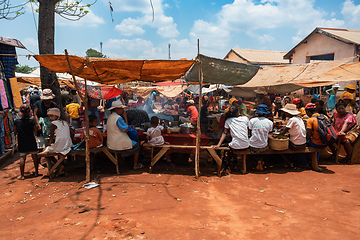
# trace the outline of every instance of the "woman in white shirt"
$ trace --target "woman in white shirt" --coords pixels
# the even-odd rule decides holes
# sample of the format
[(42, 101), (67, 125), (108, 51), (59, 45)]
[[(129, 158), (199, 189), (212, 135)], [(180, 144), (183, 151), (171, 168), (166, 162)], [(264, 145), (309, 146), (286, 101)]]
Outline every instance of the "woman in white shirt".
[[(306, 146), (306, 128), (303, 120), (298, 115), (300, 112), (296, 110), (296, 105), (292, 104), (288, 104), (283, 108), (280, 110), (284, 111), (287, 118), (290, 118), (286, 126), (283, 130), (277, 137), (281, 136), (289, 132), (290, 136), (289, 148), (295, 150), (304, 149)], [(300, 163), (300, 167), (308, 168), (309, 166), (305, 157), (305, 154), (299, 152), (298, 156)]]
[[(249, 119), (245, 116), (239, 116), (239, 111), (237, 106), (231, 106), (229, 110), (225, 116), (225, 122), (224, 131), (217, 145), (212, 147), (220, 147), (229, 132), (233, 140), (229, 144), (230, 150), (227, 156), (225, 157), (223, 162), (224, 166), (222, 171), (230, 172), (230, 166), (229, 161), (234, 157), (233, 150), (236, 149), (236, 150), (241, 149), (245, 149), (249, 147), (248, 131)], [(236, 166), (236, 161), (235, 164)]]

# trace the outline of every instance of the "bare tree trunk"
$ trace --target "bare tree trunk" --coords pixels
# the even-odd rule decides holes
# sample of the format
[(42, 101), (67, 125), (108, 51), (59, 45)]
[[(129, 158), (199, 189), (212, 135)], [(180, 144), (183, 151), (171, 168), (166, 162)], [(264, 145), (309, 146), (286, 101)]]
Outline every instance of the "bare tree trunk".
[[(54, 54), (54, 46), (55, 24), (55, 5), (60, 0), (39, 0), (39, 15), (38, 36), (39, 54)], [(62, 110), (61, 102), (60, 93), (60, 88), (59, 83), (56, 77), (56, 74), (41, 66), (40, 68), (41, 84), (43, 89), (50, 88), (56, 96), (55, 101)]]

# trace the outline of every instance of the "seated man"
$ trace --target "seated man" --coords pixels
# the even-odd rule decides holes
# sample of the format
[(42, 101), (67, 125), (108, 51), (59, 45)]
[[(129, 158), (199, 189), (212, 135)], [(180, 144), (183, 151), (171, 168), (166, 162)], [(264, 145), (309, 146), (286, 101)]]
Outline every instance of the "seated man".
[[(323, 148), (327, 147), (327, 145), (323, 143), (322, 142), (319, 135), (318, 128), (318, 121), (317, 117), (321, 115), (315, 111), (317, 111), (316, 105), (313, 103), (308, 103), (305, 107), (306, 113), (309, 118), (307, 121), (306, 131), (306, 137), (308, 141), (307, 144), (308, 147)], [(317, 155), (317, 159), (319, 162), (319, 157), (320, 153), (318, 151)]]
[(258, 154), (268, 149), (268, 135), (273, 129), (273, 122), (266, 118), (265, 116), (269, 114), (268, 107), (264, 104), (260, 104), (257, 109), (256, 114), (257, 116), (251, 119), (249, 123), (249, 130), (251, 131), (250, 146), (250, 150), (253, 155), (257, 161), (257, 165), (256, 170), (262, 171), (264, 163), (263, 158)]
[(187, 111), (186, 116), (189, 116), (187, 117), (180, 117), (180, 121), (183, 123), (191, 123), (196, 124), (198, 116), (198, 111), (195, 106), (194, 104), (194, 100), (190, 99), (192, 100), (188, 100), (187, 102), (189, 105), (187, 109)]
[(107, 145), (109, 149), (117, 151), (126, 150), (129, 155), (134, 155), (134, 163), (133, 168), (134, 170), (138, 169), (143, 168), (142, 164), (138, 162), (139, 153), (140, 147), (138, 143), (130, 139), (127, 133), (129, 130), (128, 126), (127, 115), (123, 108), (127, 107), (119, 100), (112, 102), (112, 106), (108, 109), (113, 113), (108, 117), (107, 126)]

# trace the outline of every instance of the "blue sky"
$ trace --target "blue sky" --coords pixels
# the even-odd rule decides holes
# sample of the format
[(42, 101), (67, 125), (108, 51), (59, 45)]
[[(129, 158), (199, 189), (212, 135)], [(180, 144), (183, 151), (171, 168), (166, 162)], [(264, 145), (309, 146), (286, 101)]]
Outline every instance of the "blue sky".
[[(168, 59), (168, 44), (171, 43), (171, 59), (186, 58), (190, 59), (195, 57), (197, 53), (197, 39), (200, 39), (200, 52), (206, 55), (219, 58), (224, 58), (231, 48), (275, 50), (288, 51), (316, 27), (343, 28), (360, 30), (360, 0), (237, 0), (233, 1), (223, 0), (214, 1), (202, 0), (153, 0), (155, 12), (155, 18), (152, 22), (152, 12), (149, 0), (112, 0), (114, 23), (111, 19), (108, 0), (99, 0), (90, 9), (90, 13), (80, 21), (74, 22), (56, 16), (55, 53), (62, 54), (66, 48), (71, 55), (84, 56), (87, 49), (92, 48), (100, 51), (100, 42), (103, 42), (103, 54), (113, 58), (136, 59)], [(25, 14), (14, 20), (10, 21), (1, 19), (0, 36), (19, 39), (31, 52), (38, 53), (36, 28), (33, 17), (37, 20), (37, 13), (32, 14), (31, 5), (27, 5)], [(37, 66), (37, 62), (20, 56), (19, 61), (21, 65)], [(18, 50), (19, 55), (27, 55), (28, 51)], [(11, 0), (15, 3), (22, 0)]]

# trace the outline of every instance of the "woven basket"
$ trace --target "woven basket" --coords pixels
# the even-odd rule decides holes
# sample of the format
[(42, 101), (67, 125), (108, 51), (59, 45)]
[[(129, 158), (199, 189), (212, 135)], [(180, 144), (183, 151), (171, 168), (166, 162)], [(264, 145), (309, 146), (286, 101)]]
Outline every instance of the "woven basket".
[(289, 147), (289, 138), (274, 138), (271, 136), (269, 136), (269, 145), (270, 149), (280, 151), (287, 150)]

